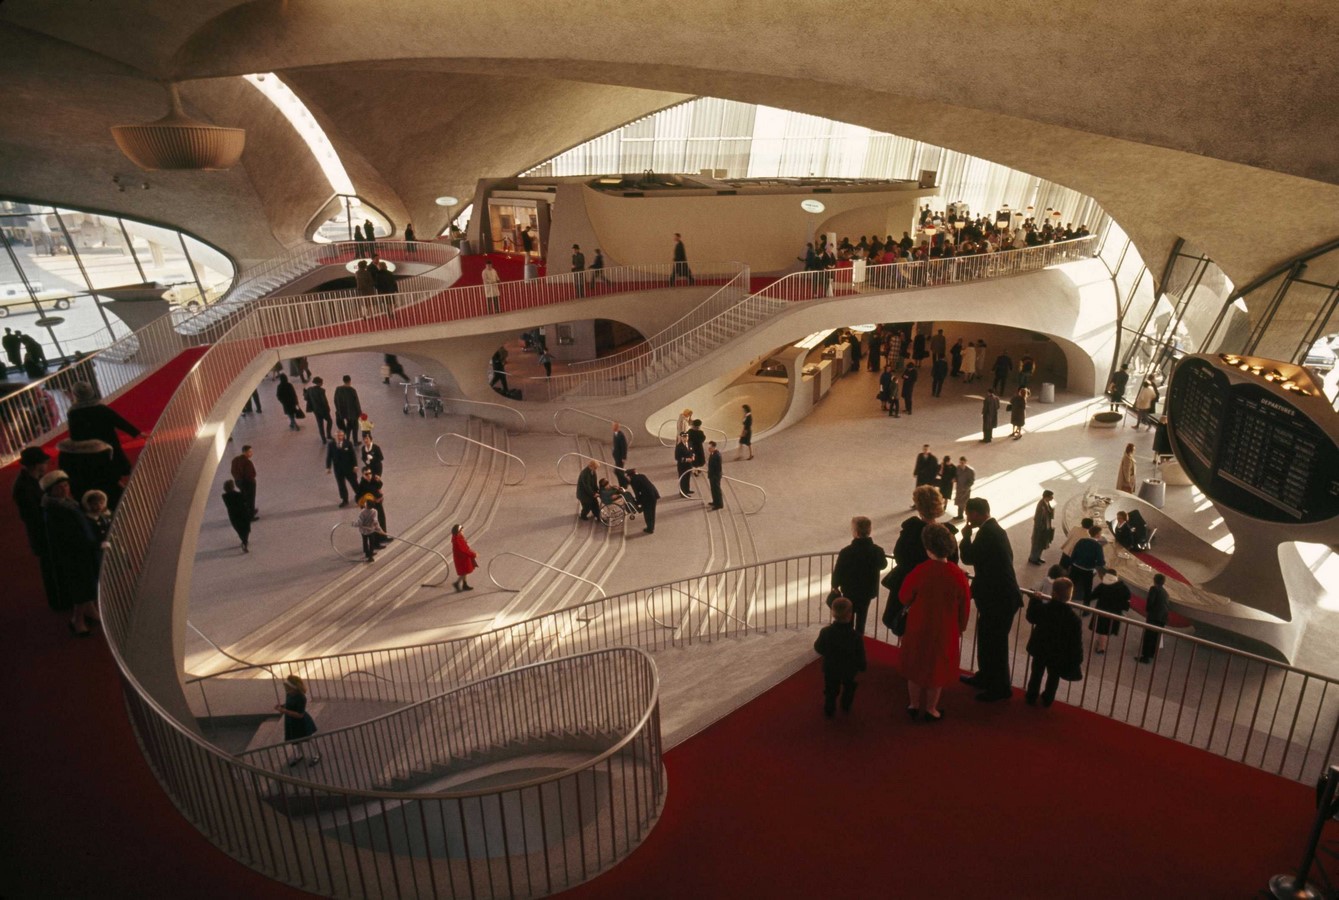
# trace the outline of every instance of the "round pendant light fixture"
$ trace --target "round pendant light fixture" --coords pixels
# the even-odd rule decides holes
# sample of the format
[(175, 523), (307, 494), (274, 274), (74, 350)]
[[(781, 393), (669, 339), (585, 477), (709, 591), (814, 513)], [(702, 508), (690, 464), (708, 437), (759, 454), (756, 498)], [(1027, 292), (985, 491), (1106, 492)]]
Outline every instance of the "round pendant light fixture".
[(140, 125), (126, 125), (111, 127), (111, 133), (118, 147), (132, 162), (146, 170), (224, 170), (232, 167), (240, 160), (245, 144), (245, 129), (214, 126), (191, 118), (184, 113), (176, 85), (169, 83), (167, 87), (170, 104), (168, 115), (156, 121)]

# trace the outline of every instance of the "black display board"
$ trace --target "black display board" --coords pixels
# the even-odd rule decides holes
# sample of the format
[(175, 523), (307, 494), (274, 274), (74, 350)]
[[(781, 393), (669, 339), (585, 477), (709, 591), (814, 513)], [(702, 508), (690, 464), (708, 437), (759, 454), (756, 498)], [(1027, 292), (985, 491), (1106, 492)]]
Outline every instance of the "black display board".
[[(1173, 373), (1169, 392), (1168, 418), (1174, 452), (1188, 474), (1210, 499), (1248, 516), (1267, 521), (1301, 524), (1322, 521), (1339, 515), (1339, 451), (1334, 441), (1306, 412), (1280, 391), (1252, 381), (1235, 382), (1210, 359), (1194, 357), (1184, 360)], [(1323, 405), (1321, 412), (1333, 412)]]

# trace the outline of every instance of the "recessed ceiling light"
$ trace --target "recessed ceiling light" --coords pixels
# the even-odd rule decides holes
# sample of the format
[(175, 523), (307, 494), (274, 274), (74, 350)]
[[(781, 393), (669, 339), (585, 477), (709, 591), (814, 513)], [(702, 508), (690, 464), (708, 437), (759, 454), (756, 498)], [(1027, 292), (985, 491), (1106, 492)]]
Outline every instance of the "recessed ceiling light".
[(440, 206), (447, 207), (453, 206), (459, 203), (458, 197), (450, 196), (441, 196), (435, 199), (436, 204)]

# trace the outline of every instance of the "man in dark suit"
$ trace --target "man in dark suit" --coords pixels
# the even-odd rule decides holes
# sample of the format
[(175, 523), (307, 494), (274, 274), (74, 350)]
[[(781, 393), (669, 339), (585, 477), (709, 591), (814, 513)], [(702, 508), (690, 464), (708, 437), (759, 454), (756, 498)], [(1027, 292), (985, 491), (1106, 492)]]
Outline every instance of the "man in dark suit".
[(680, 234), (674, 233), (673, 266), (669, 282), (670, 286), (673, 287), (677, 278), (686, 278), (690, 286), (696, 283), (688, 265), (685, 247)]
[(983, 400), (982, 413), (982, 425), (983, 437), (981, 442), (991, 442), (993, 437), (993, 429), (997, 427), (1000, 402), (995, 390), (991, 387)]
[(347, 436), (357, 435), (358, 423), (362, 412), (359, 397), (356, 390), (351, 384), (351, 376), (345, 374), (342, 379), (342, 385), (336, 388), (334, 394), (335, 422), (339, 430), (343, 430)]
[(321, 439), (328, 442), (333, 435), (334, 430), (329, 399), (323, 386), (323, 379), (318, 376), (312, 380), (312, 384), (303, 389), (303, 394), (307, 410), (311, 413), (316, 422)]
[[(1160, 572), (1153, 576), (1153, 586), (1147, 591), (1146, 608), (1146, 620), (1149, 625), (1165, 628), (1168, 624), (1170, 613), (1169, 596), (1165, 586), (1166, 576)], [(1145, 629), (1142, 636), (1141, 651), (1136, 660), (1140, 663), (1148, 664), (1154, 661), (1161, 638), (1161, 633)]]
[(913, 363), (907, 366), (903, 374), (901, 382), (901, 390), (902, 406), (907, 415), (912, 414), (914, 388), (918, 377), (918, 369), (917, 364)]
[(258, 518), (258, 509), (256, 505), (257, 479), (256, 469), (252, 461), (253, 449), (251, 445), (243, 445), (241, 453), (232, 459), (230, 466), (230, 473), (235, 484), (245, 500), (246, 507), (250, 509), (252, 521)]
[(1012, 549), (1005, 531), (991, 515), (988, 500), (974, 496), (966, 505), (967, 522), (960, 545), (961, 561), (975, 568), (971, 591), (977, 611), (977, 646), (978, 670), (975, 675), (961, 677), (963, 682), (981, 690), (975, 699), (986, 702), (1007, 699), (1012, 696), (1008, 654), (1008, 639), (1015, 615), (1022, 603), (1014, 569)]
[(624, 469), (628, 451), (628, 443), (626, 435), (622, 432), (618, 422), (614, 422), (612, 426), (613, 430), (611, 452), (617, 480), (620, 487), (628, 487), (628, 477)]
[(581, 505), (580, 519), (584, 521), (589, 515), (593, 515), (597, 520), (599, 515), (599, 507), (597, 499), (598, 489), (598, 480), (596, 474), (598, 463), (592, 459), (582, 471), (578, 479), (576, 490), (577, 498)]
[(357, 499), (358, 478), (357, 474), (358, 468), (357, 450), (343, 431), (336, 431), (327, 443), (326, 464), (326, 472), (334, 474), (341, 500), (339, 507), (347, 507), (349, 501), (348, 489), (354, 490), (354, 499)]
[(656, 505), (660, 496), (657, 489), (647, 476), (641, 473), (635, 468), (628, 468), (627, 473), (628, 481), (638, 505), (642, 509), (646, 525), (644, 532), (650, 534), (655, 532)]
[(722, 468), (722, 459), (715, 442), (707, 442), (707, 471), (712, 500), (711, 506), (712, 510), (719, 510), (723, 508), (723, 497), (721, 489), (721, 483), (723, 475)]
[(852, 602), (855, 615), (855, 632), (863, 635), (870, 602), (878, 595), (881, 572), (887, 561), (884, 549), (872, 541), (872, 523), (868, 517), (858, 516), (851, 520), (853, 541), (840, 551), (834, 565), (830, 587)]
[(572, 248), (571, 263), (571, 269), (575, 291), (577, 297), (585, 297), (585, 282), (583, 273), (586, 267), (585, 257), (578, 244), (574, 244)]

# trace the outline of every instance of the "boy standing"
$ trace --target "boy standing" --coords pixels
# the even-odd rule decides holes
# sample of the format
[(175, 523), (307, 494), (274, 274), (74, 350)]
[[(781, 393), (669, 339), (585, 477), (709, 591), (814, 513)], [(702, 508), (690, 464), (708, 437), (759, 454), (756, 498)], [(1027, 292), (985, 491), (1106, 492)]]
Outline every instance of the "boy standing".
[(867, 668), (863, 637), (855, 632), (853, 621), (853, 604), (846, 597), (836, 597), (831, 604), (834, 621), (821, 630), (814, 646), (815, 651), (823, 658), (824, 688), (824, 715), (830, 718), (834, 716), (839, 692), (841, 696), (841, 709), (849, 713), (857, 685), (855, 679), (857, 674)]
[[(1067, 578), (1056, 578), (1052, 585), (1050, 599), (1035, 595), (1030, 599), (1026, 614), (1027, 621), (1033, 625), (1033, 631), (1027, 645), (1027, 651), (1032, 657), (1032, 669), (1024, 699), (1030, 705), (1036, 705), (1039, 695), (1043, 706), (1048, 707), (1052, 705), (1061, 678), (1079, 673), (1083, 657), (1082, 626), (1079, 618), (1068, 604), (1073, 592), (1073, 583)], [(1043, 673), (1046, 677), (1045, 689), (1041, 690)]]

